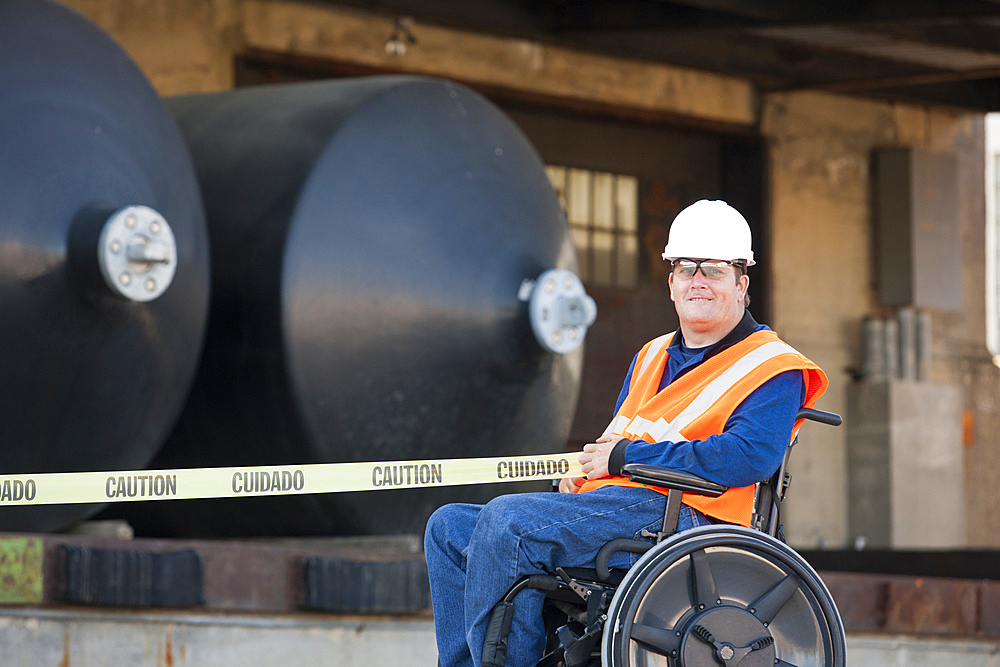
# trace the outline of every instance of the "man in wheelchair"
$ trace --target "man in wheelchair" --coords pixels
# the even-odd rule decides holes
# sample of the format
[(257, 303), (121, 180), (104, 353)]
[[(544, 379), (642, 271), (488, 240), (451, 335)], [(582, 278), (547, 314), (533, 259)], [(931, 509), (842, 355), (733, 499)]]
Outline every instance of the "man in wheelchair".
[[(749, 225), (740, 213), (722, 201), (701, 200), (682, 210), (672, 223), (663, 258), (673, 264), (667, 283), (680, 323), (679, 330), (648, 342), (633, 358), (608, 429), (578, 455), (586, 478), (561, 480), (558, 492), (501, 495), (485, 505), (451, 504), (438, 509), (427, 523), (425, 545), (440, 663), (447, 666), (494, 664), (518, 667), (537, 664), (546, 652), (547, 634), (542, 620), (546, 589), (580, 598), (575, 622), (560, 629), (556, 664), (585, 664), (608, 615), (607, 597), (615, 592), (600, 582), (582, 583), (566, 574), (568, 567), (593, 567), (604, 544), (621, 539), (627, 550), (602, 553), (603, 566), (628, 568), (639, 558), (634, 539), (650, 546), (675, 529), (701, 535), (751, 526), (757, 482), (770, 479), (783, 464), (801, 407), (811, 408), (828, 386), (823, 371), (749, 316), (746, 268), (754, 264)], [(673, 619), (657, 618), (657, 628), (641, 623), (642, 600), (630, 602), (639, 615), (616, 621), (610, 642), (628, 625), (632, 641), (664, 663), (629, 659), (635, 648), (605, 648), (625, 656), (615, 664), (694, 664), (692, 650), (712, 657), (706, 664), (780, 664), (768, 622), (742, 618), (758, 610), (730, 599), (753, 575), (731, 582), (729, 591), (713, 583), (726, 577), (681, 547), (686, 564), (672, 586), (681, 592), (656, 592), (656, 597), (679, 595), (696, 601)], [(622, 468), (638, 464), (659, 466), (704, 478), (706, 496), (676, 492), (669, 508), (667, 490), (648, 477), (623, 475)], [(780, 597), (794, 586), (784, 573), (789, 556), (753, 556), (777, 561), (783, 584), (763, 584), (762, 596)], [(720, 625), (744, 627), (737, 641), (715, 636)], [(652, 579), (668, 581), (672, 577), (657, 571)], [(809, 572), (795, 574), (796, 581), (809, 580)]]

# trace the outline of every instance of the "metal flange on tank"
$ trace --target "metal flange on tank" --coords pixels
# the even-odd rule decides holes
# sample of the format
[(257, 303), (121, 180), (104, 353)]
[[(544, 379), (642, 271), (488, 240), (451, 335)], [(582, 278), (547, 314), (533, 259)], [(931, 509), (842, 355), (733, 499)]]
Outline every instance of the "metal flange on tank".
[(573, 351), (582, 344), (587, 328), (595, 321), (597, 313), (596, 302), (588, 296), (580, 279), (573, 272), (563, 269), (550, 269), (534, 281), (527, 280), (523, 282), (519, 294), (520, 299), (529, 303), (529, 315), (532, 329), (539, 343), (546, 349), (552, 352), (563, 354)]
[[(80, 15), (48, 0), (3, 0), (0, 10), (0, 330), (0, 469), (7, 473), (144, 468), (167, 437), (193, 381), (207, 317), (209, 255), (202, 206), (193, 167), (175, 122), (138, 68), (108, 36)], [(95, 513), (97, 506), (71, 505), (0, 510), (0, 530), (51, 530)]]
[(102, 228), (97, 247), (96, 255), (104, 283), (109, 290), (127, 299), (140, 302), (150, 301), (162, 295), (172, 282), (176, 269), (176, 244), (171, 228), (161, 214), (146, 206), (129, 206), (115, 212), (106, 222)]
[[(182, 418), (154, 465), (158, 467), (432, 459), (559, 452), (565, 445), (578, 396), (584, 333), (594, 311), (575, 275), (576, 259), (566, 220), (536, 152), (517, 127), (486, 99), (461, 85), (430, 78), (393, 76), (267, 86), (168, 100), (192, 151), (205, 203), (212, 250), (212, 305), (202, 366)], [(214, 501), (133, 510), (128, 517), (139, 532), (223, 534), (349, 534), (421, 532), (427, 516), (439, 505), (454, 500), (481, 502), (514, 486), (480, 486)], [(521, 289), (523, 282), (537, 280), (539, 290)]]

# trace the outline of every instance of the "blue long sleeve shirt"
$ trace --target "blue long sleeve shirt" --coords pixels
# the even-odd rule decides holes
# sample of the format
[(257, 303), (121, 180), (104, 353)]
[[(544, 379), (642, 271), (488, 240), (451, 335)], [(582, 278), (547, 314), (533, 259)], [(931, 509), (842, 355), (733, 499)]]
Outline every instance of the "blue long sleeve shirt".
[[(650, 443), (642, 440), (630, 441), (624, 447), (624, 463), (652, 464), (692, 473), (714, 482), (733, 487), (747, 486), (770, 477), (780, 466), (789, 442), (796, 415), (804, 400), (805, 389), (802, 371), (793, 370), (780, 373), (760, 386), (739, 405), (726, 423), (723, 433), (702, 440)], [(662, 390), (679, 377), (697, 367), (704, 359), (707, 348), (686, 348), (679, 335), (668, 348), (669, 359), (658, 389)], [(615, 415), (627, 396), (636, 360), (634, 357), (615, 407)], [(765, 325), (757, 325), (752, 331), (768, 329)]]

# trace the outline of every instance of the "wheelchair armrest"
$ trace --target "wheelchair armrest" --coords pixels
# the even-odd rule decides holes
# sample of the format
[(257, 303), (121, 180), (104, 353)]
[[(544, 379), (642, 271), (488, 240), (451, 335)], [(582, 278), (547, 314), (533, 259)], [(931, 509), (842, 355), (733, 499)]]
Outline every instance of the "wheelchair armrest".
[(833, 426), (840, 426), (843, 420), (841, 416), (837, 414), (809, 408), (801, 408), (797, 414), (796, 420), (803, 419), (814, 421)]
[(622, 466), (622, 474), (626, 476), (632, 481), (653, 486), (713, 497), (719, 496), (729, 488), (712, 482), (693, 474), (653, 465), (632, 463)]

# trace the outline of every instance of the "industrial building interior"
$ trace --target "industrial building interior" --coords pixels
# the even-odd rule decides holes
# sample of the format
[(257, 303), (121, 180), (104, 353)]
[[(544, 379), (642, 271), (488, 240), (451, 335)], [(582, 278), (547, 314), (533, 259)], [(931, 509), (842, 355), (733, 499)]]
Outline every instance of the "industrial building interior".
[[(792, 484), (782, 516), (787, 543), (819, 573), (837, 607), (851, 664), (996, 665), (1000, 651), (1000, 218), (1000, 1), (852, 0), (840, 3), (724, 0), (0, 0), (0, 207), (0, 373), (11, 399), (0, 403), (1, 481), (23, 497), (29, 475), (111, 470), (103, 499), (20, 508), (0, 497), (0, 649), (24, 664), (105, 664), (116, 651), (135, 664), (223, 664), (272, 657), (303, 665), (340, 651), (346, 663), (433, 664), (435, 649), (420, 535), (430, 512), (446, 502), (483, 502), (502, 492), (549, 489), (549, 482), (117, 503), (162, 470), (572, 454), (605, 430), (633, 355), (645, 342), (678, 327), (661, 256), (673, 216), (696, 199), (725, 199), (747, 216), (758, 264), (750, 269), (750, 312), (827, 371), (831, 386), (816, 407), (843, 415), (840, 428), (806, 423), (790, 463)], [(581, 342), (561, 351), (539, 333), (531, 293), (547, 270), (570, 271), (596, 307), (596, 319), (561, 330)], [(92, 249), (136, 219), (177, 239), (109, 270), (112, 252)]]

